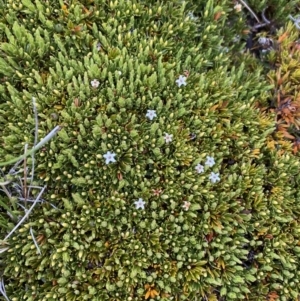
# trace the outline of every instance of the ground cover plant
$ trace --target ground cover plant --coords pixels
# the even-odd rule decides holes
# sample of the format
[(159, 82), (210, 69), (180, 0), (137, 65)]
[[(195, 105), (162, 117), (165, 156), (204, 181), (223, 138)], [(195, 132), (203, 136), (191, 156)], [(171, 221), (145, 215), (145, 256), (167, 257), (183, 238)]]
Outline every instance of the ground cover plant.
[[(256, 55), (244, 46), (266, 36), (262, 30), (253, 32), (253, 14), (265, 17), (277, 23), (296, 10), (296, 2), (275, 1), (249, 1), (250, 12), (242, 2), (226, 1), (105, 1), (0, 1), (0, 159), (7, 162), (37, 145), (39, 139), (58, 127), (60, 131), (32, 156), (27, 157), (16, 165), (2, 167), (1, 219), (0, 288), (3, 300), (110, 300), (294, 300), (299, 298), (300, 261), (299, 188), (299, 153), (281, 143), (276, 144), (277, 111), (266, 108), (275, 97), (272, 64), (285, 59), (263, 45)], [(288, 27), (279, 32), (276, 40), (281, 49), (288, 47), (287, 41), (295, 42), (298, 33), (292, 18)], [(24, 221), (14, 233), (4, 240), (23, 216)], [(295, 74), (291, 89), (296, 92), (297, 78)], [(289, 40), (282, 35), (289, 31)], [(266, 70), (270, 72), (267, 81)]]

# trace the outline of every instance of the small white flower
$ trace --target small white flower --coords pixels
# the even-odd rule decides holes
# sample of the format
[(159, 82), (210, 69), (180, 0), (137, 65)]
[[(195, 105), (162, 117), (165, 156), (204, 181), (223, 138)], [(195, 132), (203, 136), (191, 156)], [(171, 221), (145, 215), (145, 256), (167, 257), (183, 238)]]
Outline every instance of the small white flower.
[(172, 139), (173, 135), (171, 134), (165, 133), (165, 134), (164, 138), (166, 143), (168, 143), (172, 141)]
[(227, 47), (223, 47), (222, 50), (222, 52), (227, 53), (229, 52), (229, 48)]
[(295, 19), (293, 16), (289, 15), (289, 19), (290, 19), (294, 22), (294, 26), (295, 25), (297, 29), (300, 29), (299, 23), (300, 21), (300, 16), (296, 16)]
[(187, 211), (189, 208), (191, 204), (190, 202), (186, 201), (184, 201), (184, 205), (182, 207)]
[(206, 160), (205, 165), (209, 165), (207, 166), (212, 167), (215, 163), (214, 158), (209, 156), (207, 156)]
[(235, 35), (232, 40), (234, 42), (239, 42), (241, 39), (240, 35)]
[(258, 42), (262, 47), (267, 48), (270, 50), (272, 50), (272, 48), (273, 44), (274, 44), (272, 39), (264, 37), (260, 37), (258, 40)]
[(210, 172), (212, 173), (210, 174), (209, 179), (210, 179), (212, 183), (216, 183), (216, 182), (220, 181), (219, 173)]
[(139, 198), (138, 201), (136, 201), (134, 202), (136, 207), (136, 209), (141, 209), (139, 208), (144, 209), (145, 203), (142, 198)]
[(264, 45), (268, 43), (268, 39), (265, 37), (261, 37), (258, 39), (258, 43), (262, 45)]
[(200, 164), (198, 164), (195, 168), (198, 174), (199, 173), (203, 173), (204, 171), (204, 166)]
[(146, 117), (147, 117), (151, 120), (153, 120), (154, 117), (157, 117), (156, 112), (155, 110), (147, 110), (147, 112)]
[(229, 51), (229, 48), (227, 47), (219, 46), (218, 48), (219, 52), (226, 53), (230, 52)]
[(188, 15), (189, 18), (194, 21), (198, 19), (197, 17), (194, 17), (196, 16), (192, 13), (194, 12), (189, 12)]
[(117, 71), (119, 75), (122, 75), (122, 72), (121, 71)]
[(95, 79), (91, 81), (91, 84), (93, 88), (97, 88), (99, 85), (100, 84), (98, 80)]
[(98, 51), (100, 51), (102, 46), (101, 47), (101, 43), (97, 43), (96, 47)]
[(182, 85), (186, 86), (187, 85), (186, 80), (188, 78), (182, 75), (180, 75), (178, 79), (177, 78), (176, 82), (179, 88), (180, 86), (181, 88), (181, 84)]
[(235, 12), (240, 12), (242, 9), (242, 5), (238, 3), (234, 6), (234, 9), (237, 11)]
[(113, 158), (117, 155), (114, 153), (112, 153), (109, 151), (104, 155), (103, 156), (105, 159), (106, 160), (105, 163), (108, 164), (111, 162), (113, 163), (116, 162), (115, 158)]

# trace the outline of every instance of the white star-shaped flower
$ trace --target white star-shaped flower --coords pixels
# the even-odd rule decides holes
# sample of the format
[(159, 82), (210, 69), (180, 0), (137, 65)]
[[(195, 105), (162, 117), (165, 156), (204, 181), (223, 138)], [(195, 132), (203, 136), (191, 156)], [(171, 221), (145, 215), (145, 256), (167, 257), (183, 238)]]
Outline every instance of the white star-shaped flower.
[(213, 157), (207, 156), (206, 159), (205, 165), (209, 165), (207, 166), (212, 167), (215, 163), (215, 161)]
[(242, 9), (242, 5), (238, 3), (236, 5), (235, 3), (234, 9), (237, 11), (235, 12), (240, 12)]
[(186, 80), (188, 78), (182, 75), (180, 75), (178, 79), (177, 78), (176, 82), (179, 88), (180, 86), (181, 88), (181, 84), (182, 85), (186, 86), (187, 85)]
[(241, 39), (240, 35), (235, 35), (232, 40), (234, 42), (239, 42)]
[(91, 84), (93, 88), (98, 88), (99, 84), (100, 84), (98, 80), (95, 79), (91, 81)]
[(157, 117), (156, 112), (155, 110), (147, 110), (147, 112), (146, 117), (147, 117), (151, 120), (153, 120), (154, 117)]
[(189, 12), (188, 15), (189, 18), (194, 21), (198, 19), (197, 16), (196, 18), (192, 12)]
[(219, 173), (210, 172), (212, 173), (210, 174), (209, 179), (210, 179), (212, 183), (216, 183), (216, 182), (220, 181)]
[(136, 207), (136, 209), (141, 209), (139, 208), (144, 209), (145, 203), (142, 198), (139, 198), (138, 201), (136, 201), (134, 202)]
[(182, 207), (187, 211), (189, 208), (191, 204), (190, 202), (186, 201), (184, 201), (184, 205)]
[(165, 134), (164, 138), (166, 143), (168, 143), (172, 141), (172, 139), (173, 135), (171, 134), (165, 133)]
[(229, 48), (227, 47), (221, 47), (221, 52), (229, 53), (227, 52), (229, 52)]
[(300, 29), (299, 23), (300, 21), (300, 17), (298, 16), (295, 17), (295, 18), (290, 15), (289, 14), (289, 19), (291, 19), (294, 23), (294, 25), (298, 28), (296, 29)]
[(266, 37), (261, 37), (258, 39), (258, 43), (262, 45), (268, 44), (267, 43), (268, 41)]
[(105, 159), (106, 160), (105, 163), (108, 164), (111, 162), (112, 163), (116, 162), (115, 158), (113, 158), (117, 155), (114, 153), (112, 153), (109, 151), (104, 155), (103, 156)]
[(200, 164), (196, 164), (198, 165), (194, 168), (196, 169), (197, 173), (203, 173), (204, 171), (204, 166)]

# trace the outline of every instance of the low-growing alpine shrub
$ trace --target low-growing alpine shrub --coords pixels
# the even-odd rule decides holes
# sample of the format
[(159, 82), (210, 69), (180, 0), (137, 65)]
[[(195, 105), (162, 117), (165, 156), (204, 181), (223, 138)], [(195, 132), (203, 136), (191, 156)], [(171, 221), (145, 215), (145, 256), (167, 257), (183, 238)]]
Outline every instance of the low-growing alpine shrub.
[[(250, 55), (240, 53), (244, 46), (233, 44), (232, 40), (247, 23), (238, 17), (239, 11), (227, 1), (200, 1), (204, 12), (195, 19), (191, 14), (192, 3), (169, 1), (162, 3), (155, 1), (38, 1), (1, 1), (0, 89), (1, 159), (8, 160), (23, 153), (25, 144), (34, 145), (35, 121), (32, 98), (37, 102), (38, 135), (42, 137), (59, 124), (60, 132), (32, 158), (27, 158), (28, 177), (34, 175), (34, 185), (48, 185), (42, 201), (35, 207), (26, 221), (5, 243), (6, 251), (1, 252), (1, 273), (9, 300), (69, 301), (76, 300), (212, 300), (295, 300), (299, 297), (300, 231), (299, 159), (293, 155), (283, 154), (269, 148), (266, 141), (275, 128), (274, 115), (263, 114), (256, 106), (257, 101), (266, 101), (272, 88), (263, 75), (260, 63), (254, 69), (242, 61), (250, 61)], [(0, 214), (8, 223), (1, 231), (3, 237), (18, 223), (4, 208)], [(240, 20), (232, 37), (222, 38), (226, 24), (233, 19)], [(23, 214), (20, 205), (29, 206), (19, 199), (9, 208), (17, 216)], [(38, 188), (30, 193), (37, 196)], [(1, 168), (4, 175), (9, 168)]]

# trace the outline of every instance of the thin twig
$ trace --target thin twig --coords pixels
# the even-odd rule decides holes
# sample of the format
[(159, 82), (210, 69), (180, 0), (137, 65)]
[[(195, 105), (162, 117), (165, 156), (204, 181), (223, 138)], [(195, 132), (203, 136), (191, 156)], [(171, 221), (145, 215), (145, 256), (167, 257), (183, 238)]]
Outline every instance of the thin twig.
[(58, 209), (58, 207), (57, 207), (51, 203), (49, 203), (54, 209)]
[(8, 190), (6, 189), (5, 185), (7, 185), (5, 181), (4, 183), (0, 183), (0, 185), (2, 188), (2, 189), (10, 200), (11, 200), (12, 197)]
[[(8, 190), (5, 185), (9, 184), (10, 182), (11, 181), (6, 181), (8, 182), (0, 183), (0, 187), (2, 188), (1, 190), (5, 193), (13, 207), (15, 208), (13, 209), (16, 209), (15, 206), (14, 202), (13, 202), (11, 193)], [(11, 210), (7, 209), (7, 214), (11, 217), (15, 218), (16, 217), (14, 213)]]
[[(21, 201), (25, 201), (25, 198), (19, 197), (18, 200)], [(31, 203), (35, 201), (36, 200), (27, 199), (27, 202), (31, 202)], [(43, 203), (45, 201), (43, 200), (39, 200), (40, 203)]]
[(15, 231), (24, 221), (29, 215), (33, 209), (35, 205), (36, 205), (43, 193), (46, 187), (47, 186), (44, 186), (34, 202), (28, 211), (27, 211), (23, 217), (19, 222), (13, 229), (4, 239), (4, 241), (8, 239)]
[(0, 249), (0, 254), (3, 253), (9, 249), (9, 247), (5, 247), (5, 248)]
[(295, 26), (296, 26), (297, 29), (300, 29), (300, 24), (299, 26), (300, 20), (299, 18), (295, 18), (290, 15), (289, 14), (289, 18), (293, 21)]
[(267, 26), (265, 25), (269, 25), (266, 23), (261, 23), (253, 25), (251, 29), (254, 30), (252, 29), (257, 29)]
[(22, 204), (18, 203), (19, 206), (25, 211), (26, 211), (26, 209)]
[[(33, 107), (35, 122), (35, 133), (34, 142), (34, 146), (36, 146), (38, 139), (38, 116), (37, 112), (36, 101), (35, 97), (32, 97)], [(35, 167), (34, 164), (34, 152), (32, 155), (32, 166), (31, 177), (30, 184), (32, 185), (34, 174)]]
[(22, 160), (20, 160), (15, 163), (15, 164), (10, 170), (8, 174), (11, 175), (16, 175), (21, 172), (19, 171), (14, 170), (19, 166), (20, 163), (21, 165)]
[(34, 243), (37, 249), (39, 254), (41, 255), (41, 252), (39, 247), (33, 234), (32, 227), (30, 227), (30, 233), (32, 237)]
[(0, 291), (5, 299), (8, 301), (9, 301), (11, 300), (7, 297), (5, 288), (4, 283), (3, 277), (0, 282)]
[[(28, 195), (27, 186), (27, 169), (26, 162), (27, 164), (27, 160), (25, 157), (24, 162), (24, 171), (23, 188), (23, 194), (25, 198), (25, 209), (27, 206), (27, 199)], [(27, 151), (28, 144), (25, 144), (25, 154)]]
[(265, 15), (266, 8), (264, 8), (261, 14), (263, 20), (266, 24), (270, 24), (272, 22), (268, 20)]
[(11, 180), (7, 180), (4, 182), (0, 182), (0, 185), (7, 185), (13, 181)]
[(254, 12), (245, 1), (241, 0), (239, 0), (241, 4), (245, 6), (252, 15), (257, 21), (259, 23), (261, 23), (257, 16)]
[(57, 126), (45, 137), (34, 147), (26, 153), (23, 155), (19, 157), (0, 164), (0, 166), (4, 166), (9, 165), (16, 162), (20, 160), (23, 160), (28, 156), (35, 152), (39, 149), (44, 145), (49, 142), (61, 128), (60, 126)]

